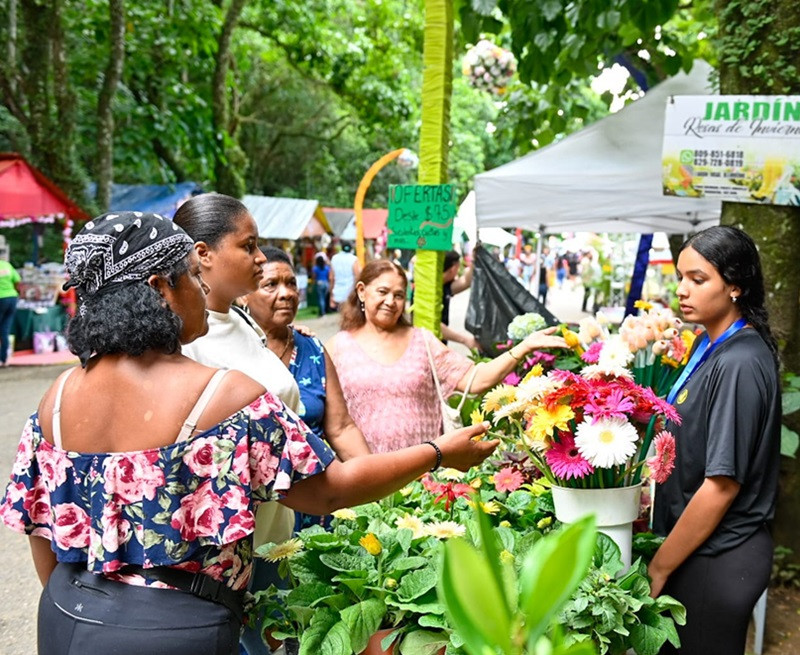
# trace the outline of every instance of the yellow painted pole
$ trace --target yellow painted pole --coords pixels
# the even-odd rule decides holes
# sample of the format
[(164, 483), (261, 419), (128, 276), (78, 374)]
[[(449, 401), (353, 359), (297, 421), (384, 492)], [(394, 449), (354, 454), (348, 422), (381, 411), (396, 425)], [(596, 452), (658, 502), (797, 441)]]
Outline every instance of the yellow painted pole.
[[(422, 118), (420, 141), (420, 162), (418, 174), (419, 184), (441, 184), (447, 182), (447, 164), (450, 130), (450, 108), (452, 87), (453, 37), (453, 11), (452, 0), (426, 0), (423, 57)], [(441, 333), (442, 289), (442, 269), (444, 253), (435, 251), (417, 250), (414, 272), (415, 288), (414, 311), (414, 326), (427, 328), (437, 335)]]
[(364, 240), (363, 220), (362, 215), (363, 203), (367, 190), (374, 178), (380, 170), (390, 162), (397, 158), (404, 152), (405, 148), (401, 148), (390, 152), (378, 159), (368, 170), (363, 177), (357, 190), (354, 204), (356, 235), (356, 254), (362, 268), (366, 263), (366, 256)]

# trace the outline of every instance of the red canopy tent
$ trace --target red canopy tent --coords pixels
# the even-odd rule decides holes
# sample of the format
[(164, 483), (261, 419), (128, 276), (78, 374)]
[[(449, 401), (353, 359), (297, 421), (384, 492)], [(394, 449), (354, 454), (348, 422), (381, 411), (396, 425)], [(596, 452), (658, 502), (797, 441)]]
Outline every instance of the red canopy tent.
[(63, 223), (63, 232), (65, 243), (69, 241), (74, 220), (85, 220), (89, 218), (61, 189), (17, 153), (0, 153), (0, 228), (15, 227), (32, 223), (52, 224), (58, 221)]

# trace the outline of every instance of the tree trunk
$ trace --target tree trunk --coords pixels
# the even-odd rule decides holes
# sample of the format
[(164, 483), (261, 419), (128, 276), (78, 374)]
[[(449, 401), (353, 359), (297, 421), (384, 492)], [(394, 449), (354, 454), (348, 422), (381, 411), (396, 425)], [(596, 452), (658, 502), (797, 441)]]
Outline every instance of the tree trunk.
[(246, 157), (236, 141), (236, 134), (231, 129), (228, 94), (227, 79), (230, 66), (230, 52), (232, 35), (245, 4), (246, 0), (232, 0), (227, 12), (218, 41), (217, 57), (212, 84), (212, 109), (215, 133), (217, 140), (217, 149), (215, 167), (216, 191), (240, 198), (245, 192), (244, 176), (246, 165)]
[(123, 71), (125, 40), (125, 11), (124, 0), (109, 0), (110, 22), (110, 48), (109, 57), (100, 94), (98, 99), (97, 120), (97, 168), (96, 172), (97, 184), (96, 202), (101, 212), (109, 211), (111, 200), (111, 186), (113, 179), (113, 159), (114, 129), (113, 100)]
[[(721, 93), (726, 94), (800, 94), (800, 78), (796, 64), (800, 50), (798, 39), (791, 36), (800, 32), (800, 14), (792, 0), (754, 0), (748, 3), (737, 0), (717, 0), (715, 5), (720, 24), (719, 49)], [(800, 374), (800, 257), (797, 252), (800, 241), (800, 209), (793, 207), (768, 206), (740, 203), (723, 203), (722, 223), (740, 226), (753, 238), (759, 248), (764, 273), (770, 324), (778, 340), (784, 369)], [(777, 544), (788, 546), (795, 550), (795, 559), (800, 560), (800, 467), (798, 459), (783, 458), (774, 535)]]
[(77, 204), (85, 205), (85, 177), (74, 155), (75, 99), (68, 78), (61, 0), (51, 0), (41, 3), (30, 0), (23, 0), (19, 18), (26, 36), (20, 55), (19, 69), (16, 76), (20, 81), (20, 107), (27, 106), (24, 124), (30, 139), (32, 162), (49, 177)]

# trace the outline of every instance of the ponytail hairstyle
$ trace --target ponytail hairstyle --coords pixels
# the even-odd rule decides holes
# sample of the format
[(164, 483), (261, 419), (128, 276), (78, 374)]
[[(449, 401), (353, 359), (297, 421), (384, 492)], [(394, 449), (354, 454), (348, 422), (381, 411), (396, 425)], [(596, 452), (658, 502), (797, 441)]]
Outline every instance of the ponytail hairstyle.
[(181, 206), (174, 215), (173, 221), (187, 232), (194, 242), (204, 241), (210, 248), (216, 248), (219, 243), (226, 235), (235, 231), (240, 218), (250, 214), (244, 204), (232, 197), (216, 193), (206, 193), (192, 197)]
[(681, 251), (688, 247), (692, 248), (713, 265), (726, 283), (736, 286), (742, 291), (738, 298), (737, 306), (744, 319), (755, 328), (769, 348), (777, 366), (779, 358), (777, 342), (769, 326), (768, 315), (765, 305), (765, 293), (762, 269), (758, 252), (754, 242), (743, 230), (729, 226), (715, 226), (702, 231), (691, 237), (681, 246)]

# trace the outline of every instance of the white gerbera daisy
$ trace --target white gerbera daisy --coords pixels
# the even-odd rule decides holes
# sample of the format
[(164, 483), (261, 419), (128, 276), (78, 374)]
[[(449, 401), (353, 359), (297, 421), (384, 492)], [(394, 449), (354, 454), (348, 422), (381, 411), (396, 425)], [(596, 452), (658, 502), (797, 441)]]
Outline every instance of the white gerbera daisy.
[(396, 520), (395, 524), (398, 529), (408, 529), (412, 531), (413, 538), (417, 538), (426, 535), (425, 523), (418, 517), (406, 513), (401, 517)]
[(618, 335), (612, 335), (604, 343), (599, 356), (598, 366), (605, 368), (623, 368), (627, 366), (631, 363), (633, 356), (627, 343)]
[(303, 543), (299, 538), (295, 538), (276, 544), (269, 549), (263, 556), (267, 561), (276, 562), (292, 557), (303, 550)]
[(596, 468), (609, 468), (615, 465), (623, 465), (636, 451), (636, 444), (639, 436), (634, 426), (625, 419), (617, 418), (602, 418), (593, 423), (589, 419), (578, 425), (576, 430), (575, 443), (580, 454)]
[(465, 526), (452, 521), (441, 521), (426, 525), (426, 534), (436, 537), (438, 539), (447, 539), (453, 537), (459, 537), (464, 535), (466, 530)]
[(633, 379), (633, 375), (629, 369), (621, 367), (606, 367), (598, 364), (584, 367), (581, 371), (581, 376), (587, 379), (592, 380), (611, 377), (618, 378), (626, 378)]
[(437, 471), (437, 476), (441, 479), (452, 481), (459, 481), (464, 477), (465, 473), (458, 470), (454, 468), (445, 468)]

